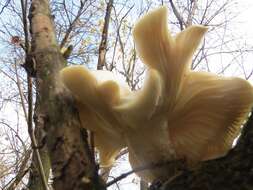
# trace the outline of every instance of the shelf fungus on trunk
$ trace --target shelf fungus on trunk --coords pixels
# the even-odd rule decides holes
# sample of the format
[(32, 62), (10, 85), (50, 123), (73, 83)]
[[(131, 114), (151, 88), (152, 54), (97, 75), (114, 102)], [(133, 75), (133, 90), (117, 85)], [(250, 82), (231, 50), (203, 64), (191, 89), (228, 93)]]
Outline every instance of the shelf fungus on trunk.
[[(148, 73), (143, 88), (132, 93), (125, 84), (120, 84), (112, 73), (105, 71), (90, 71), (81, 66), (72, 66), (64, 68), (61, 72), (61, 77), (65, 85), (73, 94), (76, 98), (81, 120), (84, 127), (94, 132), (95, 138), (95, 145), (99, 151), (102, 165), (107, 166), (112, 164), (117, 153), (124, 147), (128, 147), (130, 162), (133, 168), (155, 163), (185, 159), (189, 167), (198, 162), (223, 156), (231, 149), (234, 139), (238, 136), (241, 126), (249, 114), (253, 103), (253, 89), (250, 83), (245, 80), (234, 77), (224, 77), (205, 72), (195, 72), (190, 69), (192, 57), (207, 29), (202, 26), (190, 26), (175, 36), (171, 36), (167, 24), (167, 10), (164, 6), (149, 13), (139, 20), (132, 31), (138, 54), (142, 62), (147, 65)], [(148, 181), (156, 179), (163, 179), (174, 174), (174, 169), (164, 167), (149, 169), (136, 173)]]

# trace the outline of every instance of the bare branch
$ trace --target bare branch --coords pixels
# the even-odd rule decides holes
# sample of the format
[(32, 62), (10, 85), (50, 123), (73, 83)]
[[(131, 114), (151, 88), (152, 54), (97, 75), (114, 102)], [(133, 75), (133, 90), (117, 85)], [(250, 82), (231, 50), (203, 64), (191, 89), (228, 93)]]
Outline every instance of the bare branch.
[(80, 6), (76, 16), (74, 20), (70, 23), (69, 27), (66, 32), (64, 37), (63, 38), (63, 39), (60, 44), (60, 48), (64, 47), (64, 46), (66, 43), (71, 33), (74, 28), (80, 17), (83, 13), (83, 11), (85, 3), (82, 1), (80, 1)]
[(0, 12), (0, 14), (2, 14), (5, 8), (9, 5), (10, 1), (11, 0), (6, 0), (6, 2), (4, 6), (2, 8)]
[(97, 70), (102, 70), (104, 65), (105, 65), (106, 61), (105, 59), (106, 57), (107, 40), (108, 36), (109, 22), (110, 20), (111, 10), (113, 6), (113, 0), (109, 0), (108, 4), (107, 2), (106, 12), (104, 20), (104, 26), (103, 28), (101, 41), (99, 47), (99, 53), (98, 57)]
[(191, 1), (191, 5), (189, 11), (188, 17), (186, 23), (186, 27), (191, 26), (193, 21), (193, 19), (195, 15), (196, 9), (197, 11), (198, 0), (191, 0), (190, 3)]
[(23, 154), (25, 154), (20, 166), (19, 170), (17, 174), (10, 182), (10, 184), (7, 184), (6, 187), (8, 186), (9, 187), (5, 190), (15, 190), (16, 188), (23, 178), (27, 173), (29, 171), (26, 167), (31, 155), (32, 149), (28, 150), (28, 151)]
[(24, 94), (22, 90), (21, 85), (20, 79), (17, 71), (17, 66), (16, 59), (14, 65), (14, 66), (16, 74), (16, 80), (17, 80), (16, 82), (18, 89), (21, 101), (21, 103), (24, 114), (27, 124), (28, 124), (28, 116), (25, 104), (24, 98)]
[(174, 4), (173, 0), (169, 0), (171, 6), (174, 14), (176, 17), (178, 21), (180, 26), (180, 30), (183, 30), (185, 25), (186, 25), (182, 17), (178, 11), (175, 5)]
[(108, 187), (125, 178), (130, 175), (134, 173), (137, 173), (145, 170), (158, 168), (161, 167), (165, 166), (167, 167), (171, 166), (176, 167), (177, 165), (177, 169), (184, 168), (186, 167), (185, 162), (185, 160), (173, 160), (175, 161), (170, 161), (158, 163), (153, 163), (146, 165), (135, 168), (130, 171), (123, 174), (117, 177), (111, 181), (106, 184), (107, 188)]

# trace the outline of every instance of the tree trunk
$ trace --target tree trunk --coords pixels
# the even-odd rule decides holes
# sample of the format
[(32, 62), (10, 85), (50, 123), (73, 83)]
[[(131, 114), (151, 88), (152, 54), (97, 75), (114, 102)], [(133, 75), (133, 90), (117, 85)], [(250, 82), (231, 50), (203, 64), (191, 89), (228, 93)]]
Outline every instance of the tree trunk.
[(49, 0), (33, 0), (31, 5), (29, 18), (31, 24), (32, 46), (31, 60), (34, 60), (36, 73), (36, 86), (37, 90), (36, 99), (37, 108), (35, 113), (36, 127), (45, 130), (46, 135), (45, 140), (48, 150), (53, 174), (53, 186), (55, 190), (68, 190), (103, 189), (97, 174), (97, 168), (94, 161), (91, 156), (87, 142), (87, 136), (81, 127), (77, 110), (73, 107), (74, 103), (74, 100), (68, 91), (64, 87), (59, 78), (59, 71), (66, 62), (60, 52), (58, 45), (56, 41), (54, 28), (49, 6)]

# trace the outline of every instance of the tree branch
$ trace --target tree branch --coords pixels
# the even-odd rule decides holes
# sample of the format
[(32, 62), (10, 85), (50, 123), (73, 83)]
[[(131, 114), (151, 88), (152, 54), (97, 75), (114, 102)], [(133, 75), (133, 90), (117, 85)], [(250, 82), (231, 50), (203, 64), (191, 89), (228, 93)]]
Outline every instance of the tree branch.
[(176, 165), (178, 170), (179, 169), (181, 168), (184, 169), (185, 167), (185, 160), (172, 160), (174, 161), (169, 161), (157, 163), (153, 163), (145, 165), (135, 168), (128, 172), (122, 174), (111, 181), (110, 181), (105, 185), (108, 187), (123, 179), (128, 176), (134, 173), (140, 172), (146, 170), (162, 167), (166, 166), (167, 167), (171, 167), (175, 168)]
[(99, 47), (99, 52), (98, 59), (97, 70), (102, 70), (104, 65), (106, 64), (106, 59), (105, 61), (106, 55), (107, 42), (108, 36), (109, 22), (110, 20), (111, 10), (113, 6), (113, 0), (109, 0), (109, 2), (107, 4), (106, 12), (104, 20), (104, 24), (103, 28), (101, 41)]
[(171, 0), (169, 0), (169, 2), (172, 8), (173, 12), (176, 17), (178, 21), (180, 26), (180, 30), (183, 30), (185, 25), (185, 23), (183, 19), (177, 9), (176, 6), (175, 6), (173, 1)]
[(188, 17), (186, 23), (186, 25), (187, 27), (192, 25), (193, 19), (195, 15), (196, 9), (197, 11), (198, 0), (192, 0), (190, 1), (191, 5), (189, 6), (189, 10)]
[(5, 189), (8, 190), (15, 190), (18, 185), (25, 175), (27, 174), (28, 170), (27, 168), (26, 170), (26, 167), (31, 155), (31, 149), (28, 150), (28, 151), (23, 154), (25, 154), (23, 159), (19, 168), (19, 170), (16, 176), (10, 181), (12, 183), (6, 185), (9, 187)]
[(7, 8), (10, 2), (10, 0), (6, 0), (6, 3), (5, 4), (0, 11), (0, 14), (2, 14), (5, 8)]
[(17, 61), (15, 60), (14, 66), (16, 78), (16, 83), (18, 88), (18, 92), (20, 97), (22, 107), (24, 114), (27, 124), (28, 124), (28, 116), (25, 104), (25, 99), (24, 101), (25, 97), (24, 99), (24, 94), (21, 88), (21, 84), (17, 69)]
[[(69, 38), (69, 37), (77, 22), (80, 17), (83, 13), (83, 9), (85, 4), (83, 1), (80, 1), (80, 6), (76, 16), (74, 20), (70, 23), (69, 27), (66, 32), (64, 37), (60, 44), (60, 48), (63, 48)], [(64, 4), (65, 6), (65, 2), (64, 0)]]

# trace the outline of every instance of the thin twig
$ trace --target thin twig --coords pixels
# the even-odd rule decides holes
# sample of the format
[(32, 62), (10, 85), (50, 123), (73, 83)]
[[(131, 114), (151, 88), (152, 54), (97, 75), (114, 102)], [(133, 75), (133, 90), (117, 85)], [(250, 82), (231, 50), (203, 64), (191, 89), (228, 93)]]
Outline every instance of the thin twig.
[(180, 30), (183, 30), (185, 25), (185, 23), (183, 19), (177, 9), (176, 6), (175, 6), (173, 1), (171, 0), (169, 0), (171, 6), (174, 14), (176, 17), (178, 21), (180, 26)]
[(69, 27), (66, 32), (64, 37), (60, 44), (60, 48), (64, 47), (64, 46), (68, 40), (70, 35), (78, 20), (83, 13), (83, 9), (85, 4), (83, 1), (80, 1), (80, 6), (79, 8), (76, 16), (72, 23), (70, 23)]
[(128, 176), (134, 173), (135, 173), (146, 170), (151, 169), (162, 167), (166, 165), (172, 165), (177, 164), (179, 163), (183, 165), (185, 164), (185, 160), (184, 159), (182, 160), (178, 160), (163, 162), (157, 163), (153, 163), (142, 166), (135, 168), (132, 170), (123, 174), (122, 174), (106, 184), (106, 187), (108, 187), (114, 184)]
[[(111, 64), (110, 70), (112, 70), (114, 66), (114, 61), (116, 53), (116, 49), (118, 41), (119, 41), (120, 35), (120, 30), (122, 23), (125, 18), (130, 12), (133, 8), (135, 6), (133, 5), (132, 5), (125, 14), (120, 20), (119, 23), (117, 17), (116, 18), (117, 23), (118, 21), (117, 25), (118, 23), (117, 30), (117, 34), (113, 50), (113, 52)], [(116, 12), (116, 10), (114, 6), (113, 6), (115, 14), (116, 15), (117, 15)]]
[(17, 138), (21, 143), (24, 149), (25, 152), (26, 150), (26, 145), (24, 141), (22, 139), (18, 134), (16, 130), (13, 129), (10, 125), (3, 121), (0, 121), (0, 124), (3, 124), (4, 125), (9, 129), (15, 134), (15, 138), (16, 136)]
[(17, 175), (11, 180), (10, 181), (6, 186), (7, 188), (7, 186), (9, 187), (5, 190), (15, 190), (15, 189), (19, 183), (20, 183), (23, 178), (27, 173), (29, 170), (30, 169), (26, 169), (26, 166), (30, 158), (31, 152), (32, 152), (31, 149), (26, 152), (25, 153), (23, 161), (22, 161)]
[(2, 14), (5, 8), (9, 5), (10, 1), (11, 0), (7, 0), (5, 4), (2, 8), (0, 12), (0, 14)]
[(19, 77), (17, 70), (17, 63), (15, 59), (14, 69), (15, 67), (16, 78), (17, 82), (16, 83), (18, 88), (19, 94), (21, 101), (21, 103), (24, 114), (27, 124), (28, 122), (28, 117), (26, 108), (24, 98), (24, 94), (21, 88), (21, 85)]

